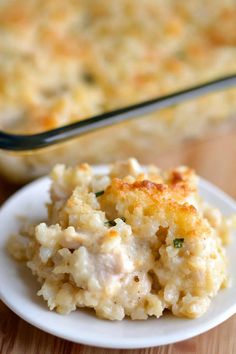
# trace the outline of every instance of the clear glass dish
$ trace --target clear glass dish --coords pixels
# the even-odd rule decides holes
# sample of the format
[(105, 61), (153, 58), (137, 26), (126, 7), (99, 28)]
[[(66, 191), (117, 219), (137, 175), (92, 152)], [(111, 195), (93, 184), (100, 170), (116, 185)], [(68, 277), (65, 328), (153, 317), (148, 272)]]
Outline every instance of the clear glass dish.
[[(17, 183), (23, 183), (45, 174), (49, 172), (53, 165), (57, 163), (64, 163), (68, 165), (74, 165), (81, 162), (87, 162), (93, 164), (104, 163), (108, 163), (118, 159), (124, 159), (132, 156), (138, 158), (142, 164), (157, 162), (164, 157), (170, 156), (179, 146), (184, 156), (191, 147), (196, 143), (196, 139), (203, 139), (216, 133), (218, 137), (221, 132), (230, 131), (235, 127), (236, 109), (236, 90), (231, 90), (232, 98), (235, 97), (234, 104), (226, 105), (221, 104), (222, 93), (215, 94), (198, 99), (193, 102), (184, 103), (172, 108), (165, 109), (160, 113), (160, 117), (147, 116), (131, 121), (104, 128), (76, 138), (47, 147), (39, 149), (30, 149), (23, 151), (0, 150), (0, 173), (10, 181)], [(214, 106), (213, 113), (211, 104)], [(212, 102), (216, 102), (216, 106)]]
[[(136, 2), (128, 1), (70, 1), (60, 0), (55, 6), (55, 2), (38, 0), (32, 2), (12, 0), (4, 1), (0, 4), (0, 120), (1, 130), (17, 134), (35, 134), (59, 127), (67, 129), (65, 125), (91, 116), (122, 107), (216, 78), (236, 71), (236, 40), (235, 36), (236, 10), (235, 1), (202, 1), (180, 2), (172, 0), (167, 3), (161, 1), (151, 0)], [(232, 89), (224, 92), (208, 95), (192, 101), (145, 116), (141, 119), (96, 131), (84, 136), (43, 149), (16, 152), (14, 147), (10, 151), (0, 150), (0, 173), (10, 180), (21, 183), (47, 173), (53, 164), (60, 162), (74, 164), (83, 161), (91, 163), (104, 163), (129, 156), (135, 156), (145, 163), (171, 149), (180, 142), (201, 137), (208, 133), (230, 125), (236, 112), (236, 90)], [(33, 138), (29, 136), (25, 140), (26, 145)]]

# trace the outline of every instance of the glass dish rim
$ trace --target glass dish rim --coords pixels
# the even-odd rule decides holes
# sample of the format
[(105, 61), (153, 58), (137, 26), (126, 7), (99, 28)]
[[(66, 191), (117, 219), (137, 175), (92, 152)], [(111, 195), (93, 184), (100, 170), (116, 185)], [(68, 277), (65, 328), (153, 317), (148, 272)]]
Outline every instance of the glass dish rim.
[(60, 143), (64, 142), (68, 140), (105, 127), (140, 117), (146, 114), (165, 108), (211, 93), (234, 87), (236, 87), (236, 73), (230, 75), (221, 77), (214, 80), (210, 81), (165, 95), (111, 111), (107, 112), (82, 120), (36, 134), (14, 134), (0, 130), (0, 149), (11, 151), (30, 151), (43, 148)]

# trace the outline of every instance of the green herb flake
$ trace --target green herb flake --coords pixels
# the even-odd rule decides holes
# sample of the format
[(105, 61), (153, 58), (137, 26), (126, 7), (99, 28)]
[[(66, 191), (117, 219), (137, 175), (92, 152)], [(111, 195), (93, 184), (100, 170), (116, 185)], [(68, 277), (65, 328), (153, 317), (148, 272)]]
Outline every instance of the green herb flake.
[(95, 84), (95, 80), (96, 82), (94, 75), (92, 73), (88, 72), (84, 72), (82, 76), (82, 78), (86, 83), (90, 85)]
[(95, 195), (97, 197), (99, 197), (103, 195), (104, 194), (104, 190), (102, 191), (96, 192)]
[(106, 221), (105, 224), (106, 225), (110, 226), (111, 227), (116, 226), (116, 224), (115, 220), (108, 220), (110, 221)]
[(186, 59), (186, 53), (183, 51), (177, 51), (175, 54), (176, 58), (182, 60)]
[[(108, 220), (110, 221), (106, 221), (105, 224), (106, 225), (111, 227), (116, 226), (116, 221), (114, 220)], [(124, 217), (120, 217), (120, 219), (124, 222), (126, 222), (126, 219)]]
[(182, 248), (184, 242), (184, 238), (175, 238), (173, 241), (174, 248), (179, 248), (177, 249)]

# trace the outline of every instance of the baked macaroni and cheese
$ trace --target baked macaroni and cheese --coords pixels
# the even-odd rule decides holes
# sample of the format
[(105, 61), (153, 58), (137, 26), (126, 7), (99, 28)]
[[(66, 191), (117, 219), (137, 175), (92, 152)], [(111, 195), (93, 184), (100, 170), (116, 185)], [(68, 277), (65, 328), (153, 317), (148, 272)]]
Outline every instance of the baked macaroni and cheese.
[[(234, 0), (194, 0), (188, 1), (134, 0), (76, 0), (1, 0), (0, 9), (0, 129), (18, 133), (35, 133), (55, 128), (99, 113), (161, 95), (224, 75), (236, 72), (236, 4)], [(31, 178), (44, 173), (57, 162), (75, 163), (86, 161), (91, 163), (100, 162), (108, 162), (129, 156), (136, 156), (146, 163), (148, 154), (153, 146), (159, 152), (184, 138), (198, 137), (209, 128), (215, 128), (228, 119), (236, 112), (236, 89), (231, 89), (152, 114), (144, 118), (94, 133), (68, 144), (32, 155), (28, 154), (22, 156), (4, 155), (0, 151), (0, 167), (11, 179), (17, 174), (17, 180)]]
[(25, 228), (20, 234), (11, 238), (8, 247), (11, 254), (17, 259), (25, 262), (42, 286), (37, 294), (44, 298), (49, 308), (63, 314), (67, 314), (79, 307), (93, 308), (99, 317), (111, 320), (122, 320), (126, 315), (134, 320), (142, 320), (152, 316), (161, 317), (166, 308), (177, 316), (196, 318), (204, 313), (221, 288), (227, 287), (227, 277), (225, 247), (229, 239), (231, 221), (223, 216), (220, 211), (210, 206), (200, 198), (198, 188), (198, 178), (194, 171), (186, 167), (179, 167), (169, 171), (162, 171), (151, 165), (144, 173), (135, 158), (126, 161), (114, 163), (106, 174), (98, 175), (87, 163), (67, 168), (63, 165), (56, 165), (51, 174), (50, 202), (47, 206), (48, 210), (48, 219), (38, 225)]

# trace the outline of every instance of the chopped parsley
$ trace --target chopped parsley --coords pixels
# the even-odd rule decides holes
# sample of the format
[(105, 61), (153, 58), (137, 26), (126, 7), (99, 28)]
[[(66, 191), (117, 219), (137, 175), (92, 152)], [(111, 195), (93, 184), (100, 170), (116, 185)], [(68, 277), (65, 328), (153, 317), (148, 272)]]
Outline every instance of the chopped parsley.
[(184, 242), (184, 238), (175, 238), (173, 241), (174, 248), (182, 248)]
[(111, 227), (116, 226), (116, 224), (115, 220), (108, 220), (110, 221), (106, 221), (105, 224), (106, 225), (110, 226)]
[[(111, 227), (116, 226), (116, 221), (114, 220), (108, 220), (110, 221), (106, 221), (105, 224), (106, 225)], [(126, 219), (124, 217), (120, 217), (120, 219), (124, 222), (126, 222)]]
[(103, 195), (104, 194), (104, 190), (97, 192), (95, 194), (96, 197), (99, 197)]
[(186, 59), (186, 53), (183, 51), (177, 51), (175, 54), (176, 58), (182, 60)]
[(96, 80), (95, 79), (94, 75), (92, 73), (88, 72), (84, 72), (82, 76), (83, 79), (86, 83), (91, 85), (95, 83)]

